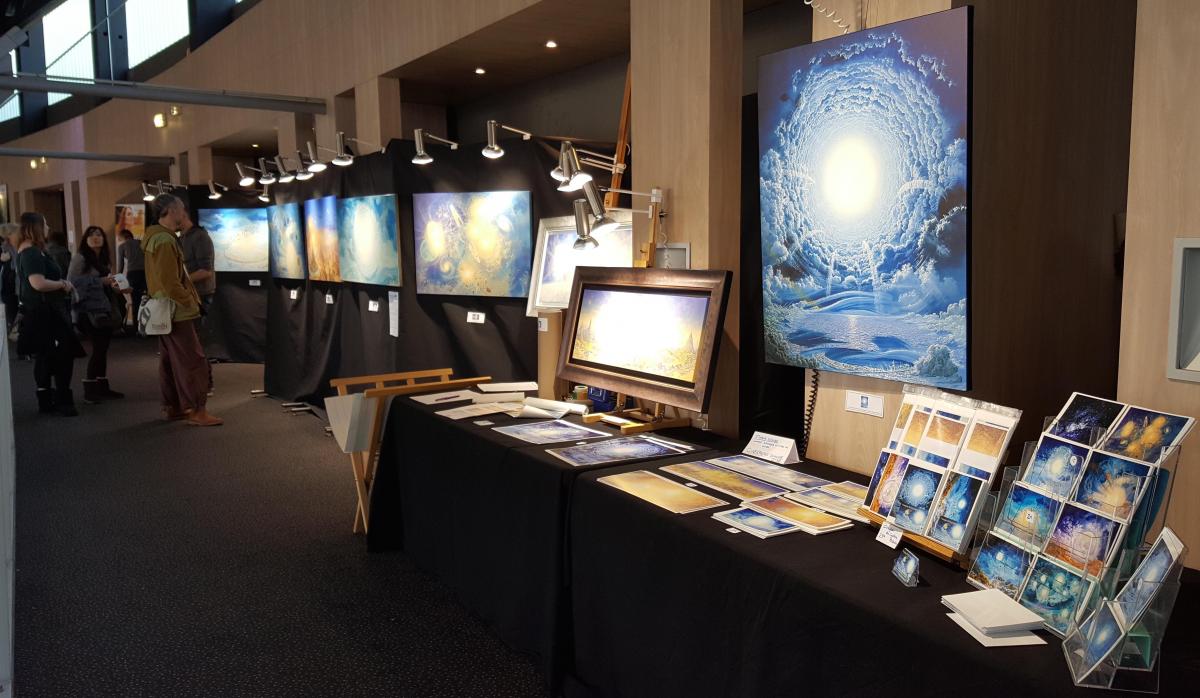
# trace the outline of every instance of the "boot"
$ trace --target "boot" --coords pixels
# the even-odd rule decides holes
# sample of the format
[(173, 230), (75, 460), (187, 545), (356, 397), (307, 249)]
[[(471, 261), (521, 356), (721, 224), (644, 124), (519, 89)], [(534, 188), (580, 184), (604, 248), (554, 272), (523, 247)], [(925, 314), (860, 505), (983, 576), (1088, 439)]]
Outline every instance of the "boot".
[(107, 378), (98, 378), (97, 381), (99, 384), (101, 397), (104, 399), (121, 399), (125, 397), (125, 393), (118, 392), (111, 389)]
[(75, 407), (72, 390), (68, 388), (58, 390), (55, 397), (55, 401), (58, 413), (62, 416), (69, 417), (73, 417), (78, 416), (78, 412)]
[(99, 380), (85, 379), (82, 381), (83, 389), (83, 402), (90, 405), (97, 404), (101, 402), (105, 397), (102, 391), (100, 382)]
[(43, 414), (56, 412), (55, 406), (54, 393), (49, 389), (38, 389), (36, 393), (38, 405), (38, 411)]

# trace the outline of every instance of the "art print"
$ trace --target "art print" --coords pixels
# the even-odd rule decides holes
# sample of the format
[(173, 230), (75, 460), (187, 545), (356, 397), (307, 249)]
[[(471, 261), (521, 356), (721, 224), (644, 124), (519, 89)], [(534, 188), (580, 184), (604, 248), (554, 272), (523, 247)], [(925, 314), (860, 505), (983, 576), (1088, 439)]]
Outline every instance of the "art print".
[(828, 480), (820, 478), (779, 465), (768, 463), (752, 457), (738, 454), (736, 455), (709, 459), (708, 462), (793, 490), (805, 489), (829, 484)]
[(890, 510), (890, 515), (898, 527), (923, 535), (929, 523), (929, 513), (942, 480), (942, 472), (915, 464), (909, 463)]
[(676, 455), (684, 453), (682, 449), (672, 448), (660, 442), (638, 437), (623, 437), (586, 444), (547, 450), (547, 453), (575, 467)]
[(839, 494), (856, 501), (862, 501), (867, 493), (867, 486), (849, 481), (842, 481), (842, 482), (820, 485), (821, 489)]
[(337, 196), (327, 196), (304, 201), (304, 216), (306, 245), (309, 279), (316, 281), (340, 282)]
[(1067, 503), (1063, 507), (1045, 548), (1046, 555), (1057, 559), (1077, 569), (1081, 569), (1094, 576), (1099, 574), (1113, 549), (1119, 533), (1119, 522), (1073, 503)]
[(1149, 465), (1115, 455), (1094, 451), (1090, 456), (1075, 494), (1072, 500), (1117, 519), (1126, 524), (1132, 515), (1151, 470)]
[(737, 498), (742, 501), (776, 495), (786, 492), (784, 488), (705, 462), (690, 462), (665, 466), (660, 470), (676, 475)]
[(1153, 464), (1158, 464), (1174, 445), (1178, 444), (1187, 434), (1195, 423), (1193, 418), (1154, 411), (1131, 405), (1118, 421), (1104, 441), (1102, 450), (1118, 455)]
[(1080, 632), (1084, 640), (1082, 664), (1087, 668), (1080, 676), (1086, 676), (1096, 669), (1104, 660), (1108, 658), (1123, 640), (1124, 636), (1111, 603), (1103, 603), (1081, 626)]
[(980, 494), (987, 482), (962, 473), (951, 472), (946, 474), (946, 481), (936, 498), (931, 512), (928, 533), (929, 537), (957, 551), (961, 550), (966, 542), (967, 535), (973, 527), (973, 520)]
[(916, 407), (911, 416), (907, 427), (901, 440), (900, 451), (903, 455), (911, 457), (916, 455), (921, 440), (932, 417), (932, 407)]
[(1044, 434), (1043, 435), (1028, 466), (1023, 480), (1029, 484), (1061, 498), (1069, 496), (1074, 488), (1075, 482), (1085, 463), (1089, 452), (1087, 447)]
[(269, 237), (267, 208), (225, 208), (221, 209), (199, 209), (197, 223), (209, 232), (214, 252), (214, 271), (219, 272), (266, 272), (269, 268)]
[(1065, 635), (1077, 611), (1086, 600), (1091, 583), (1077, 571), (1068, 568), (1049, 558), (1039, 555), (1018, 600), (1022, 605), (1041, 616), (1048, 627), (1061, 636)]
[(747, 507), (784, 519), (796, 524), (818, 531), (839, 529), (851, 525), (848, 520), (804, 505), (781, 496), (774, 496), (746, 503)]
[(1049, 536), (1057, 519), (1061, 504), (1059, 500), (1048, 494), (1036, 490), (1021, 482), (1015, 482), (998, 514), (994, 528), (1009, 534), (1024, 545), (1036, 548), (1041, 548)]
[(397, 199), (395, 193), (385, 195), (357, 197), (340, 200), (338, 204), (339, 216), (339, 264), (342, 280), (367, 284), (390, 286), (401, 286), (401, 280), (397, 212)]
[(857, 501), (819, 488), (814, 488), (784, 495), (788, 499), (832, 513), (855, 520), (864, 522), (868, 520), (857, 513), (858, 505)]
[(904, 432), (915, 406), (915, 396), (909, 395), (905, 395), (893, 424), (887, 448), (893, 450), (897, 449)]
[(976, 414), (968, 429), (964, 442), (953, 468), (958, 471), (989, 481), (999, 465), (1018, 420), (1002, 414), (980, 410)]
[(931, 418), (925, 434), (921, 439), (917, 458), (926, 463), (942, 468), (948, 468), (953, 462), (957, 455), (965, 434), (967, 426), (967, 419), (956, 419), (940, 412), (936, 412)]
[(419, 193), (413, 195), (415, 260), (418, 293), (427, 294), (509, 297), (527, 297), (529, 288), (532, 244), (530, 209), (530, 193), (526, 191), (496, 191), (468, 193)]
[(1075, 392), (1068, 401), (1053, 423), (1048, 433), (1087, 446), (1093, 445), (1095, 435), (1107, 433), (1117, 418), (1125, 408), (1125, 404)]
[(877, 477), (873, 477), (872, 482), (868, 489), (869, 493), (869, 501), (866, 508), (886, 518), (890, 513), (892, 505), (909, 464), (909, 460), (897, 454), (889, 454), (888, 458), (881, 463), (881, 469), (877, 468)]
[(992, 588), (997, 589), (1016, 600), (1031, 564), (1031, 555), (1015, 544), (993, 532), (989, 532), (968, 574), (968, 582), (981, 589)]
[(493, 430), (532, 444), (548, 444), (602, 438), (610, 436), (611, 434), (561, 420), (554, 420), (543, 422), (518, 424), (493, 428)]
[(597, 481), (620, 490), (677, 514), (689, 513), (728, 504), (724, 501), (644, 470), (639, 470), (598, 478)]
[(760, 538), (768, 538), (801, 530), (799, 526), (789, 521), (745, 507), (713, 514), (714, 519)]
[(267, 207), (270, 257), (270, 272), (272, 277), (296, 280), (304, 280), (307, 276), (307, 264), (304, 233), (301, 226), (301, 216), (299, 203), (285, 203)]
[(1115, 605), (1125, 627), (1131, 627), (1137, 623), (1154, 598), (1182, 558), (1184, 551), (1183, 543), (1170, 528), (1164, 527), (1149, 552), (1115, 598)]

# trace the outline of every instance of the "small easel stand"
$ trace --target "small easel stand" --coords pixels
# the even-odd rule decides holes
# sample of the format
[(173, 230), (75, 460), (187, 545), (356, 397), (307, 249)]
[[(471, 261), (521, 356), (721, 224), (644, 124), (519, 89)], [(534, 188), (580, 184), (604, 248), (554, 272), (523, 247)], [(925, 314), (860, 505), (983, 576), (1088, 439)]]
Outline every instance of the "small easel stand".
[(582, 416), (585, 423), (605, 422), (619, 427), (621, 433), (625, 435), (649, 432), (665, 429), (690, 426), (691, 420), (680, 415), (677, 408), (672, 407), (675, 413), (675, 417), (666, 417), (663, 403), (654, 403), (653, 410), (647, 411), (641, 400), (634, 398), (638, 405), (633, 408), (623, 408), (628, 396), (617, 393), (614, 411), (605, 413), (593, 413)]

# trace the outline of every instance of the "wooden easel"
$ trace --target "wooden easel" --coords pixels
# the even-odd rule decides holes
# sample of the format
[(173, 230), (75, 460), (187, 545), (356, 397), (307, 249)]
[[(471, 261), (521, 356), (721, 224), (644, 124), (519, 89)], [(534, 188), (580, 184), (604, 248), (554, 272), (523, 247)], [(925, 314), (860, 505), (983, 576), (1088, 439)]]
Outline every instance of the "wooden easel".
[[(465, 388), (490, 381), (490, 377), (451, 379), (454, 370), (445, 368), (332, 379), (330, 383), (340, 397), (347, 395), (356, 387), (374, 386), (363, 391), (364, 397), (375, 401), (367, 450), (352, 452), (350, 456), (358, 501), (352, 531), (356, 533), (368, 533), (371, 488), (374, 482), (388, 401), (392, 397), (430, 392)], [(400, 385), (387, 386), (398, 381)]]
[[(968, 567), (964, 558), (954, 550), (933, 540), (904, 531), (902, 535), (903, 541), (928, 553), (944, 561), (958, 566), (964, 569)], [(882, 526), (885, 522), (885, 518), (861, 505), (858, 510), (859, 514), (867, 518), (877, 526)]]
[(634, 398), (637, 406), (627, 409), (623, 407), (627, 396), (618, 392), (613, 412), (587, 414), (581, 419), (586, 423), (602, 422), (607, 416), (631, 422), (612, 424), (619, 427), (622, 434), (635, 434), (665, 429), (691, 426), (690, 418), (681, 417), (677, 408), (671, 407), (675, 412), (675, 417), (667, 417), (663, 403), (653, 403), (653, 409), (648, 411), (640, 399)]

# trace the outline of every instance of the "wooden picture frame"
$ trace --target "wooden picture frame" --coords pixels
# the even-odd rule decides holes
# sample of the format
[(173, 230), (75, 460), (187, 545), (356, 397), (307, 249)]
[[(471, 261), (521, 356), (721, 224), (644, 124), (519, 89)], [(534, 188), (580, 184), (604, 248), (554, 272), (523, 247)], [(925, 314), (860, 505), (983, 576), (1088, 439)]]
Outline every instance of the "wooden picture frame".
[[(707, 411), (710, 389), (715, 373), (718, 344), (727, 305), (732, 272), (716, 270), (670, 270), (650, 268), (629, 268), (576, 267), (570, 301), (564, 320), (564, 329), (556, 375), (562, 379), (697, 412)], [(708, 301), (699, 338), (694, 342), (695, 364), (692, 382), (641, 372), (628, 368), (580, 360), (575, 353), (583, 296), (589, 289), (599, 291), (620, 291), (667, 296), (706, 296)]]
[[(551, 236), (568, 235), (574, 240), (577, 235), (574, 215), (539, 219), (527, 306), (527, 316), (536, 317), (541, 313), (555, 313), (567, 309), (569, 302), (546, 297), (543, 279), (547, 261), (546, 249)], [(638, 247), (633, 231), (633, 212), (610, 210), (607, 214), (620, 225), (615, 231), (595, 236), (600, 244), (587, 252), (579, 253), (580, 257), (587, 257), (589, 252), (598, 252), (602, 258), (589, 266), (612, 267), (633, 267)], [(619, 259), (614, 257), (611, 248), (618, 237), (628, 235), (629, 241), (628, 255), (619, 253)], [(572, 284), (567, 284), (568, 297)]]

